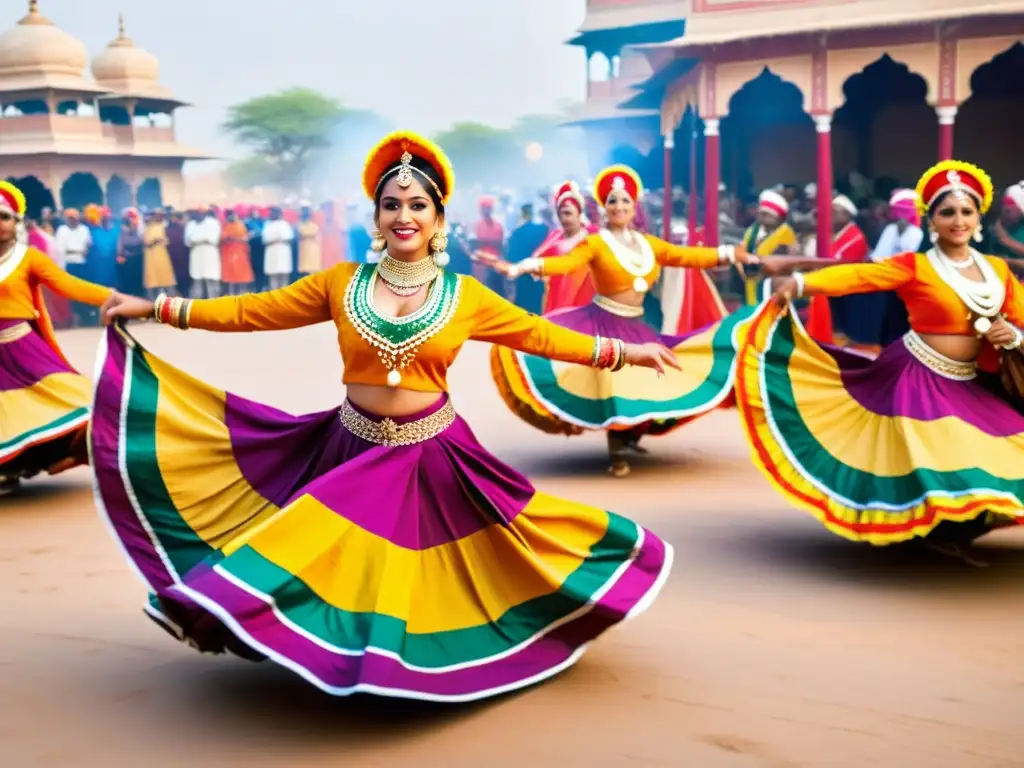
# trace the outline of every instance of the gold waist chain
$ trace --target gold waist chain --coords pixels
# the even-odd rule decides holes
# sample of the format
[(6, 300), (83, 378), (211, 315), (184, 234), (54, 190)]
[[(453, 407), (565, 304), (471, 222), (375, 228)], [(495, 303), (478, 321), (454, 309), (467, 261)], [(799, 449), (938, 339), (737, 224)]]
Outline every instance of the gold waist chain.
[(378, 422), (358, 412), (347, 401), (342, 405), (340, 418), (343, 426), (354, 435), (374, 444), (390, 447), (408, 446), (427, 441), (437, 436), (454, 423), (457, 413), (449, 400), (436, 412), (416, 421), (400, 424), (389, 418), (385, 418)]
[(32, 326), (27, 322), (21, 322), (0, 330), (0, 344), (9, 344), (24, 338), (32, 333)]

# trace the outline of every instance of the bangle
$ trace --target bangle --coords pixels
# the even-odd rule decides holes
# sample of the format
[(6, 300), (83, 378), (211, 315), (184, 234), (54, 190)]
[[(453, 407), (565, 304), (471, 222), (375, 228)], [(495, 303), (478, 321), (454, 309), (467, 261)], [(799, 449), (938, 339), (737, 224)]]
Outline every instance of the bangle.
[(1024, 342), (1024, 337), (1018, 329), (1014, 328), (1015, 333), (1015, 337), (1014, 341), (1008, 344), (1003, 347), (1004, 350), (1014, 350), (1019, 348)]
[(600, 353), (596, 367), (603, 369), (609, 368), (614, 364), (616, 353), (614, 340), (602, 337), (600, 340)]
[(595, 340), (592, 358), (591, 367), (597, 368), (599, 364), (602, 347), (603, 338), (600, 336), (595, 336)]
[(798, 298), (803, 297), (805, 292), (805, 282), (803, 274), (799, 272), (794, 272), (793, 277), (797, 287), (797, 292), (796, 294)]
[(736, 260), (736, 250), (734, 245), (722, 245), (717, 248), (719, 264), (729, 263), (730, 264), (735, 264)]
[(161, 322), (161, 312), (162, 306), (166, 301), (167, 297), (166, 294), (161, 293), (154, 301), (153, 306), (153, 319), (158, 322)]
[(616, 372), (625, 367), (626, 363), (625, 343), (620, 339), (615, 339), (614, 342), (616, 350), (616, 359), (611, 368), (611, 372)]

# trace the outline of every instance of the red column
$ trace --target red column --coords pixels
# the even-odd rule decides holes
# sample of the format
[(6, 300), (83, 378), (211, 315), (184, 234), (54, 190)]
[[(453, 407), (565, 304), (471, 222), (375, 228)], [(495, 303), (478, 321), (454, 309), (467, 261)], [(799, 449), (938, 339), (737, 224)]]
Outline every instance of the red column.
[(695, 112), (691, 117), (690, 137), (689, 146), (690, 153), (689, 160), (689, 199), (688, 222), (688, 244), (692, 245), (695, 241), (695, 234), (698, 226), (697, 209), (698, 192), (697, 187), (698, 182), (697, 165), (697, 118)]
[(720, 118), (709, 118), (704, 119), (705, 153), (705, 204), (704, 227), (705, 231), (704, 240), (707, 246), (717, 246), (719, 242), (719, 192), (721, 168), (720, 153)]
[(663, 154), (664, 168), (663, 172), (664, 180), (663, 188), (664, 192), (663, 227), (661, 238), (671, 243), (672, 193), (672, 151), (674, 147), (674, 133), (670, 130), (664, 135), (664, 150)]
[(954, 140), (954, 129), (955, 121), (958, 110), (957, 106), (941, 106), (936, 108), (939, 126), (938, 143), (938, 157), (939, 161), (949, 160), (953, 158)]
[(830, 258), (831, 251), (833, 231), (832, 220), (832, 204), (834, 183), (833, 174), (831, 140), (831, 115), (814, 115), (817, 137), (817, 258)]

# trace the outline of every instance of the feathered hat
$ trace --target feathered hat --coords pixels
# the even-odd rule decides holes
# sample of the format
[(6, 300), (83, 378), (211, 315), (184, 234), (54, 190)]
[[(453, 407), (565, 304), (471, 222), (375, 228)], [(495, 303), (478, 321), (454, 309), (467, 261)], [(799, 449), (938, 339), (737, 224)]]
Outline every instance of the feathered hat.
[[(386, 135), (369, 153), (364, 166), (362, 178), (363, 189), (368, 198), (374, 199), (378, 188), (387, 176), (397, 174), (399, 184), (404, 186), (413, 178), (418, 177), (420, 181), (434, 185), (432, 181), (410, 164), (413, 157), (419, 158), (429, 164), (441, 179), (441, 188), (435, 188), (443, 206), (448, 204), (454, 189), (455, 175), (449, 161), (443, 150), (432, 141), (416, 133), (404, 131), (399, 131)], [(397, 166), (388, 172), (397, 162)]]

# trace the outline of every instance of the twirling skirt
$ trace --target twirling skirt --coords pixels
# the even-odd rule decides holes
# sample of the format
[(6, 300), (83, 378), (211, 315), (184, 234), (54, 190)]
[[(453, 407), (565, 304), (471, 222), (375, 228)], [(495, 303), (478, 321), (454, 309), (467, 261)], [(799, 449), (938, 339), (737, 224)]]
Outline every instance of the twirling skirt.
[(576, 435), (588, 430), (634, 430), (649, 434), (663, 434), (712, 409), (732, 405), (736, 355), (740, 334), (755, 308), (743, 308), (708, 327), (683, 336), (661, 335), (640, 317), (623, 317), (594, 304), (553, 313), (546, 317), (556, 324), (580, 332), (637, 343), (660, 342), (674, 351), (683, 370), (668, 369), (662, 378), (653, 370), (631, 367), (614, 372), (550, 360), (496, 346), (491, 353), (492, 374), (504, 402), (516, 415), (536, 428), (552, 434)]
[(73, 456), (78, 464), (86, 462), (85, 435), (89, 417), (90, 383), (71, 368), (39, 334), (32, 323), (22, 320), (0, 320), (0, 479), (29, 477)]
[(831, 531), (848, 539), (883, 545), (928, 535), (944, 522), (968, 522), (986, 515), (989, 527), (1024, 521), (1024, 416), (970, 374), (972, 369), (937, 355), (912, 333), (892, 343), (874, 360), (836, 348), (823, 348), (811, 339), (797, 318), (769, 303), (756, 317), (740, 351), (736, 387), (738, 404), (755, 463), (782, 494), (797, 506), (809, 511)]
[(406, 419), (382, 420), (346, 404), (340, 409), (296, 417), (206, 386), (145, 351), (124, 330), (111, 328), (102, 347), (91, 442), (98, 501), (113, 533), (153, 593), (146, 612), (179, 637), (203, 649), (268, 657), (334, 696), (359, 692), (442, 701), (465, 701), (499, 694), (538, 682), (572, 665), (597, 635), (649, 606), (669, 573), (672, 550), (656, 536), (621, 516), (536, 492), (527, 479), (485, 451), (445, 397), (425, 412)]

